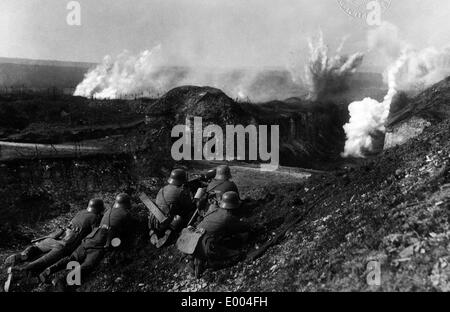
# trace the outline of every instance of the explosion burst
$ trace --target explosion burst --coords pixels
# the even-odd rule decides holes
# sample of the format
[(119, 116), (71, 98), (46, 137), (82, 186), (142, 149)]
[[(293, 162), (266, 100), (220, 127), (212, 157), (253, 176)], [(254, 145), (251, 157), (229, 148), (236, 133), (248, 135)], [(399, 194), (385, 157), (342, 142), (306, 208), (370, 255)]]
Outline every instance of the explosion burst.
[(324, 42), (323, 35), (321, 31), (316, 40), (310, 39), (308, 43), (310, 55), (308, 63), (305, 68), (305, 83), (309, 91), (309, 96), (311, 100), (319, 100), (331, 95), (339, 93), (348, 88), (348, 80), (356, 71), (363, 61), (364, 54), (359, 52), (349, 55), (342, 55), (341, 53), (343, 42), (338, 49), (335, 56), (330, 55), (329, 47)]

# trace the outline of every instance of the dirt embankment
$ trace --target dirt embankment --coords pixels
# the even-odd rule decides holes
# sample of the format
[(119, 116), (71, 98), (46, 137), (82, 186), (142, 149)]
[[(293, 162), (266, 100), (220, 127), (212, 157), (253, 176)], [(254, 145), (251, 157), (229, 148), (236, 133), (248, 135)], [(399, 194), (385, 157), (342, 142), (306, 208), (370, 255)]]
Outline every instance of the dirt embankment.
[[(275, 236), (283, 226), (304, 213), (308, 204), (314, 202), (318, 203), (302, 221), (288, 231), (283, 240), (255, 261), (243, 261), (224, 269), (206, 272), (202, 279), (195, 280), (186, 273), (184, 259), (173, 245), (158, 251), (141, 241), (125, 258), (118, 260), (110, 257), (108, 264), (103, 263), (80, 290), (101, 291), (328, 291), (377, 291), (407, 291), (448, 291), (450, 278), (449, 260), (450, 226), (450, 120), (429, 127), (421, 136), (404, 145), (386, 151), (378, 157), (365, 160), (360, 166), (327, 174), (315, 174), (306, 182), (297, 178), (252, 177), (252, 171), (233, 171), (238, 185), (243, 184), (243, 197), (247, 197), (250, 204), (245, 216), (256, 227), (246, 252), (254, 250)], [(366, 281), (368, 261), (378, 261), (381, 266), (381, 287), (369, 286)], [(134, 214), (145, 218), (145, 210), (135, 197)], [(249, 180), (255, 182), (250, 189), (247, 184)], [(140, 187), (146, 189), (144, 180)], [(152, 195), (151, 187), (146, 190)], [(33, 290), (45, 290), (38, 287)]]
[[(151, 128), (142, 130), (144, 152), (134, 155), (131, 161), (137, 176), (129, 187), (134, 199), (133, 214), (136, 225), (136, 243), (125, 257), (110, 256), (80, 289), (86, 291), (177, 291), (189, 290), (200, 291), (251, 291), (384, 290), (429, 290), (448, 291), (450, 287), (449, 247), (450, 243), (449, 213), (450, 205), (450, 120), (444, 120), (428, 128), (418, 137), (348, 169), (321, 174), (316, 172), (309, 180), (263, 176), (252, 171), (233, 171), (247, 201), (247, 211), (242, 214), (256, 227), (245, 252), (257, 249), (277, 234), (283, 226), (304, 213), (309, 203), (318, 202), (301, 222), (288, 231), (281, 243), (271, 248), (260, 258), (254, 261), (242, 261), (219, 271), (207, 271), (201, 280), (193, 280), (185, 270), (184, 259), (173, 245), (158, 251), (147, 244), (145, 226), (147, 211), (139, 202), (137, 195), (140, 190), (153, 196), (164, 180), (147, 178), (165, 174), (173, 164), (163, 157), (153, 155), (166, 155), (170, 145), (166, 138), (174, 122), (183, 122), (187, 115), (201, 115), (211, 122), (218, 120), (225, 122), (241, 119), (248, 115), (236, 103), (222, 96), (220, 91), (201, 88), (181, 88), (154, 103), (161, 113), (150, 116)], [(75, 211), (82, 209), (90, 196), (101, 195), (109, 204), (121, 186), (113, 184), (124, 177), (115, 177), (111, 183), (115, 188), (85, 193), (76, 200), (68, 198), (66, 202), (78, 203), (69, 208), (51, 208), (50, 211), (70, 211), (48, 222), (37, 222), (22, 232), (35, 237), (68, 219)], [(368, 261), (378, 261), (381, 266), (381, 286), (375, 288), (366, 283)], [(0, 252), (1, 261), (11, 249), (18, 250), (19, 246), (8, 245), (8, 250), (4, 249)], [(33, 283), (23, 289), (36, 291), (47, 290)], [(268, 119), (273, 112), (264, 107), (256, 108), (260, 113), (266, 110)], [(5, 192), (15, 191), (14, 183), (7, 181), (1, 185), (12, 185)], [(44, 194), (42, 207), (51, 202)], [(64, 184), (61, 189), (71, 192), (70, 186)], [(217, 103), (218, 107), (209, 108), (210, 101)], [(39, 198), (31, 197), (28, 202), (39, 202)], [(284, 108), (281, 115), (285, 116), (290, 108)], [(18, 237), (18, 243), (25, 243), (24, 237)], [(16, 175), (20, 181), (29, 181), (23, 177)], [(74, 176), (73, 180), (85, 181), (80, 177)], [(42, 180), (37, 185), (47, 185)], [(20, 207), (17, 202), (11, 207)], [(69, 161), (69, 168), (75, 164)], [(24, 190), (25, 186), (16, 189)]]
[[(141, 249), (131, 256), (128, 262), (118, 264), (111, 269), (101, 268), (90, 282), (83, 286), (83, 290), (120, 291), (301, 291), (376, 291), (428, 291), (433, 290), (448, 291), (450, 286), (449, 252), (450, 236), (449, 220), (450, 196), (450, 120), (427, 129), (419, 138), (404, 145), (385, 152), (381, 156), (367, 160), (359, 167), (330, 174), (315, 175), (307, 182), (281, 184), (273, 183), (274, 179), (267, 185), (257, 185), (244, 193), (256, 202), (247, 220), (258, 226), (248, 250), (253, 250), (277, 234), (281, 227), (303, 213), (307, 204), (318, 200), (318, 204), (303, 221), (289, 231), (282, 242), (269, 250), (260, 258), (253, 262), (243, 261), (228, 268), (216, 271), (207, 271), (202, 279), (194, 280), (185, 272), (183, 259), (173, 246), (157, 251), (148, 246)], [(381, 266), (381, 286), (369, 286), (366, 281), (368, 261), (378, 261)]]

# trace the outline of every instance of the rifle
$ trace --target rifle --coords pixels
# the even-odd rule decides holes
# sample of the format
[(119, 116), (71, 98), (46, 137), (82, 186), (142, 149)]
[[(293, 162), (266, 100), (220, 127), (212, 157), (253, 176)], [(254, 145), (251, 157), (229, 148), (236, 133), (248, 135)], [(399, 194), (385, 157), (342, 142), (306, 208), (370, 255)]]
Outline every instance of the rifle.
[(39, 242), (48, 238), (58, 239), (65, 231), (65, 229), (60, 228), (58, 231), (51, 234), (50, 235), (38, 238), (31, 241), (32, 244)]

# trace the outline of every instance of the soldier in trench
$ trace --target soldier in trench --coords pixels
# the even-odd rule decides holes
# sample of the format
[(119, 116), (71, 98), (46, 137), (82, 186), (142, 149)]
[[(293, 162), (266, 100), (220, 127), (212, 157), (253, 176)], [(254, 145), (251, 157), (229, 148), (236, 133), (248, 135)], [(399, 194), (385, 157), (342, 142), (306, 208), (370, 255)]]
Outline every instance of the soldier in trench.
[[(115, 248), (122, 248), (128, 245), (130, 238), (130, 231), (132, 227), (130, 225), (130, 220), (131, 199), (129, 195), (123, 193), (116, 196), (115, 202), (112, 208), (108, 209), (105, 213), (98, 228), (94, 229), (82, 242), (80, 246), (69, 256), (59, 261), (45, 270), (40, 276), (41, 281), (46, 282), (51, 275), (62, 270), (67, 269), (68, 262), (77, 261), (80, 265), (80, 269), (81, 281), (83, 282), (88, 274), (95, 268), (104, 256), (106, 252)], [(52, 283), (60, 289), (66, 289), (66, 275), (57, 277)]]
[(222, 195), (227, 192), (235, 192), (239, 197), (239, 192), (237, 187), (235, 183), (229, 179), (232, 179), (230, 167), (226, 165), (221, 165), (216, 168), (216, 174), (213, 180), (207, 185), (205, 194), (202, 197), (198, 202), (197, 206), (198, 208), (200, 217), (204, 217), (212, 205), (213, 208), (218, 205)]
[[(91, 199), (86, 210), (81, 211), (72, 219), (67, 227), (40, 239), (20, 253), (13, 254), (5, 260), (5, 265), (9, 266), (8, 272), (9, 274), (7, 282), (5, 284), (5, 291), (9, 291), (11, 285), (15, 274), (21, 272), (27, 272), (37, 275), (47, 267), (53, 264), (62, 258), (69, 255), (78, 247), (81, 242), (94, 228), (98, 226), (101, 216), (104, 211), (104, 202), (100, 199)], [(26, 262), (30, 263), (24, 264)]]
[(156, 245), (161, 244), (160, 241), (166, 241), (172, 232), (179, 232), (187, 223), (194, 210), (193, 200), (189, 190), (187, 187), (188, 180), (186, 171), (182, 169), (176, 169), (171, 172), (167, 185), (160, 189), (156, 198), (156, 204), (161, 213), (168, 219), (161, 223), (153, 213), (149, 214), (149, 225), (151, 242)]
[(242, 253), (240, 249), (247, 240), (251, 228), (249, 224), (239, 219), (238, 213), (241, 203), (239, 196), (236, 192), (225, 192), (218, 206), (211, 206), (201, 222), (197, 225), (196, 229), (204, 233), (197, 243), (194, 253), (189, 256), (189, 261), (188, 268), (198, 279), (207, 267), (215, 268), (225, 266), (228, 262), (233, 261), (240, 257)]

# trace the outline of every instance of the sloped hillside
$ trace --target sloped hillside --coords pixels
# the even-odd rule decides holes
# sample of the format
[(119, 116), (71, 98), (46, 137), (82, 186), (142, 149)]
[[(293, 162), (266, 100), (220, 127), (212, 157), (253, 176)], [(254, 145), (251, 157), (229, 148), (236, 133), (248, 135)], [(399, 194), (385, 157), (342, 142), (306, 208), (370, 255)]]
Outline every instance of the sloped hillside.
[[(173, 245), (159, 251), (145, 244), (138, 246), (123, 259), (110, 258), (108, 264), (103, 264), (81, 289), (95, 291), (248, 291), (362, 291), (450, 291), (449, 245), (450, 241), (450, 121), (446, 120), (429, 128), (417, 138), (402, 146), (385, 151), (381, 156), (367, 160), (357, 168), (313, 176), (307, 181), (277, 183), (276, 179), (265, 179), (267, 184), (258, 184), (251, 188), (247, 188), (244, 195), (249, 203), (246, 217), (256, 228), (246, 249), (246, 254), (260, 247), (278, 234), (285, 225), (291, 223), (296, 217), (304, 215), (303, 219), (288, 231), (284, 238), (255, 261), (243, 260), (227, 268), (206, 272), (202, 279), (196, 281), (185, 271), (184, 259)], [(381, 264), (381, 287), (371, 286), (366, 284), (367, 263), (374, 260)], [(143, 208), (137, 204), (133, 209), (138, 216)], [(316, 203), (311, 210), (305, 211), (311, 203)]]
[[(153, 181), (139, 171), (130, 187), (134, 199), (133, 214), (136, 226), (136, 244), (125, 254), (111, 254), (81, 287), (82, 291), (334, 291), (450, 291), (450, 121), (445, 115), (430, 120), (430, 125), (417, 137), (344, 169), (325, 173), (314, 173), (307, 182), (302, 177), (286, 179), (278, 176), (262, 176), (262, 172), (232, 172), (246, 202), (242, 215), (255, 227), (240, 260), (221, 269), (207, 270), (200, 281), (191, 277), (185, 268), (185, 260), (173, 245), (158, 250), (146, 243), (146, 211), (136, 195), (143, 190), (153, 197), (162, 181)], [(221, 91), (201, 88), (197, 89), (185, 88), (168, 95), (163, 102), (154, 102), (167, 110), (149, 117), (153, 129), (168, 132), (174, 121), (183, 121), (189, 110), (196, 113), (209, 101), (203, 100), (210, 97), (226, 110), (203, 112), (204, 116), (232, 121), (234, 116), (242, 117), (238, 104), (223, 97)], [(29, 235), (36, 237), (60, 224), (83, 206), (70, 204), (70, 211), (52, 220), (41, 222), (28, 229)], [(367, 263), (377, 261), (381, 267), (381, 286), (367, 285)], [(448, 98), (437, 95), (429, 100), (435, 99), (437, 107), (428, 106), (414, 114), (415, 119), (428, 111), (444, 109)], [(39, 291), (52, 289), (32, 280), (20, 285), (17, 289)], [(163, 145), (163, 136), (155, 134), (159, 139), (158, 144), (148, 144), (150, 153), (162, 155), (167, 147)], [(247, 256), (276, 238), (276, 243), (256, 259)], [(0, 262), (10, 252), (24, 247), (19, 244), (0, 249)], [(271, 109), (263, 106), (252, 109), (267, 114), (253, 115), (270, 119)], [(111, 203), (114, 192), (97, 193)], [(149, 159), (149, 165), (163, 167), (163, 158), (157, 163)], [(280, 108), (281, 115), (288, 114), (290, 107)], [(166, 113), (179, 119), (171, 120), (164, 117)], [(433, 95), (433, 88), (421, 96), (429, 95)], [(0, 280), (4, 280), (4, 270), (0, 270)], [(282, 229), (291, 224), (286, 233)], [(291, 225), (298, 218), (299, 222)]]
[[(264, 187), (257, 187), (245, 194), (257, 202), (247, 219), (257, 227), (247, 251), (254, 250), (270, 240), (297, 216), (304, 214), (307, 205), (317, 201), (316, 206), (295, 226), (288, 231), (281, 243), (271, 248), (261, 257), (253, 261), (244, 260), (228, 268), (215, 271), (207, 271), (202, 279), (196, 281), (185, 271), (183, 259), (173, 246), (158, 252), (149, 246), (130, 256), (129, 260), (115, 265), (112, 271), (103, 267), (83, 290), (144, 291), (308, 291), (450, 291), (450, 253), (449, 249), (450, 239), (449, 217), (450, 199), (450, 121), (447, 120), (426, 130), (419, 138), (399, 147), (387, 151), (379, 157), (368, 160), (358, 168), (329, 174), (313, 176), (308, 182), (278, 185), (272, 182)], [(381, 264), (381, 287), (369, 286), (366, 281), (368, 262), (374, 260)]]
[(450, 111), (449, 107), (450, 103), (449, 99), (450, 97), (450, 77), (449, 77), (427, 89), (411, 100), (401, 109), (393, 114), (389, 118), (389, 126), (393, 126), (406, 120), (414, 116), (425, 119), (431, 122), (441, 121), (450, 117)]
[(424, 129), (434, 123), (439, 122), (450, 117), (450, 76), (424, 91), (414, 98), (410, 99), (404, 94), (399, 94), (394, 101), (391, 110), (387, 126), (387, 131), (384, 144), (386, 149), (404, 143), (422, 133)]

